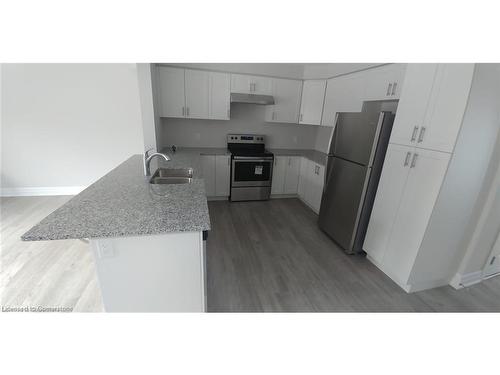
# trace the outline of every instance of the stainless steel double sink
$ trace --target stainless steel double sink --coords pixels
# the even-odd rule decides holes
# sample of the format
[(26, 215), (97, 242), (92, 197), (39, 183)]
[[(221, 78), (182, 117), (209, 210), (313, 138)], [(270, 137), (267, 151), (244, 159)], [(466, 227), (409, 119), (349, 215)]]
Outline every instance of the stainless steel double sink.
[(193, 174), (193, 168), (158, 168), (152, 176), (149, 182), (152, 184), (188, 184), (192, 182)]

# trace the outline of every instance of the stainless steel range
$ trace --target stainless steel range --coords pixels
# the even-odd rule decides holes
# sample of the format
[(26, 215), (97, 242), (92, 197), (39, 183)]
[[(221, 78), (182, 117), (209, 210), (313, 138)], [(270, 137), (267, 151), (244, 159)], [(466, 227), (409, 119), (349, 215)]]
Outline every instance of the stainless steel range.
[(272, 179), (272, 172), (274, 155), (265, 149), (265, 135), (241, 134), (227, 134), (227, 145), (228, 149), (231, 153), (231, 178), (230, 201), (266, 200), (270, 198)]

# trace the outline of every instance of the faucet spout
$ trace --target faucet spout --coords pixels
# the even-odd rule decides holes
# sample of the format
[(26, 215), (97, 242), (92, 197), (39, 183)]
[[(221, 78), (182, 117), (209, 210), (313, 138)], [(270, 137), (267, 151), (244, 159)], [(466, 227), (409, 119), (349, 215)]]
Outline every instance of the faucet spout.
[(147, 176), (151, 176), (150, 165), (152, 159), (156, 157), (160, 157), (167, 161), (167, 162), (171, 160), (169, 156), (165, 154), (157, 152), (155, 152), (150, 155), (149, 156), (147, 151), (144, 156), (145, 158), (144, 157), (145, 163), (144, 161), (146, 177)]

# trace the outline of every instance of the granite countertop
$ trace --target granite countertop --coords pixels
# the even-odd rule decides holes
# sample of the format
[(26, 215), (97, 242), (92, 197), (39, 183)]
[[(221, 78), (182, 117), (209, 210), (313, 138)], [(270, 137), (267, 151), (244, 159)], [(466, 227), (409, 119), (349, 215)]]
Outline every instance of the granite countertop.
[(272, 152), (276, 156), (302, 156), (318, 164), (325, 166), (328, 158), (327, 154), (320, 151), (308, 149), (272, 149), (268, 150)]
[(47, 240), (114, 237), (164, 234), (172, 232), (197, 231), (210, 230), (210, 221), (203, 179), (199, 179), (199, 152), (181, 150), (172, 155), (172, 160), (167, 163), (157, 158), (161, 165), (169, 168), (190, 167), (194, 169), (192, 184), (164, 185), (151, 185), (143, 172), (143, 155), (135, 155), (131, 157), (48, 216), (22, 236), (22, 240)]

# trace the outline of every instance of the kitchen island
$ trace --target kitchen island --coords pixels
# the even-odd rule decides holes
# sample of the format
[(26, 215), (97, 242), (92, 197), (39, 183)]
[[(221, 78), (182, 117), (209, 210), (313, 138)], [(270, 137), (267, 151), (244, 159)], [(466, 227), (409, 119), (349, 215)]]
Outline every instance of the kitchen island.
[(105, 310), (111, 312), (181, 312), (206, 310), (204, 234), (211, 228), (203, 179), (199, 179), (199, 152), (180, 152), (171, 155), (171, 162), (160, 161), (160, 166), (166, 168), (193, 168), (193, 178), (191, 183), (162, 185), (149, 184), (149, 178), (144, 177), (143, 155), (134, 155), (59, 208), (22, 236), (22, 240), (31, 241), (71, 239), (88, 239), (95, 257), (97, 272)]

